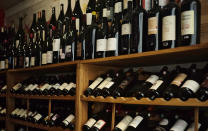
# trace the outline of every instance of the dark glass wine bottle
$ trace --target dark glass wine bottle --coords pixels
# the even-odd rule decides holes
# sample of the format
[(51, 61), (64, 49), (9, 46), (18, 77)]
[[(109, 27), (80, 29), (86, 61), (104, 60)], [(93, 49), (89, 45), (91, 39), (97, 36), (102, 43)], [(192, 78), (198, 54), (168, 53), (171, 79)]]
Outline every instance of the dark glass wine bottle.
[(98, 115), (94, 114), (96, 115), (91, 115), (93, 116), (89, 118), (87, 122), (83, 125), (82, 129), (84, 130), (82, 131), (89, 131), (92, 127), (97, 121), (98, 119)]
[(162, 26), (162, 42), (159, 46), (159, 49), (163, 49), (174, 48), (178, 46), (180, 37), (180, 10), (178, 6), (175, 1), (176, 0), (170, 0), (168, 4), (163, 8)]
[(67, 128), (71, 129), (69, 130), (74, 130), (75, 126), (74, 124), (75, 118), (76, 117), (72, 114), (71, 114), (65, 118), (62, 122), (62, 124), (61, 122), (62, 128), (66, 129)]
[(89, 0), (86, 11), (86, 25), (89, 26), (92, 24), (92, 12), (95, 11), (96, 0)]
[(199, 0), (184, 0), (181, 4), (181, 44), (179, 45), (192, 45), (199, 44), (200, 42), (200, 36), (201, 14), (201, 5)]
[(48, 64), (47, 63), (47, 25), (46, 21), (45, 10), (42, 10), (42, 15), (40, 28), (41, 30), (40, 35), (41, 33), (42, 45), (42, 60), (41, 64), (44, 65)]
[[(71, 21), (72, 13), (71, 0), (68, 0), (68, 5), (67, 10), (65, 15), (64, 22), (65, 29), (67, 28), (65, 27), (70, 28), (68, 27), (67, 26), (70, 26)], [(69, 23), (69, 24), (66, 23), (70, 22)], [(68, 25), (66, 25), (66, 24), (67, 24)]]
[(122, 131), (126, 130), (128, 126), (132, 121), (133, 119), (131, 115), (126, 115), (116, 126), (113, 131)]
[(73, 17), (77, 18), (76, 19), (76, 23), (75, 21), (76, 25), (75, 23), (76, 30), (79, 34), (80, 33), (82, 24), (82, 15), (83, 15), (80, 5), (80, 1), (78, 0), (76, 0), (75, 7), (73, 13)]
[(14, 69), (14, 65), (15, 63), (14, 62), (15, 48), (16, 50), (15, 45), (15, 26), (16, 25), (12, 24), (10, 35), (10, 43), (8, 51), (8, 59), (9, 69)]

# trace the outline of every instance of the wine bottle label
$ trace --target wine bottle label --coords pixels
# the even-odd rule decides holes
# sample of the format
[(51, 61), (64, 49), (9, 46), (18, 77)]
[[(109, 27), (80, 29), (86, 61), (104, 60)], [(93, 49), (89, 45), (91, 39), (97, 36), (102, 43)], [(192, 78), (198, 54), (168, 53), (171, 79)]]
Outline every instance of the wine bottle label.
[(8, 69), (9, 63), (9, 61), (6, 57), (5, 62), (5, 69)]
[(71, 114), (62, 122), (67, 125), (72, 122), (75, 118), (76, 117), (72, 114)]
[(122, 12), (122, 2), (119, 2), (115, 3), (115, 11), (113, 12), (118, 13)]
[(6, 90), (7, 89), (7, 85), (5, 85), (2, 89), (2, 90)]
[(202, 82), (201, 87), (206, 88), (208, 88), (208, 78), (206, 79)]
[(151, 1), (152, 0), (145, 0), (144, 5), (144, 9), (148, 11), (151, 9), (151, 4), (152, 6)]
[(97, 121), (93, 118), (91, 118), (83, 125), (85, 125), (91, 128), (96, 122)]
[(67, 91), (71, 90), (72, 87), (73, 89), (74, 83), (71, 82), (71, 83), (66, 86), (65, 88)]
[(19, 113), (18, 111), (17, 114), (18, 116), (22, 114), (25, 110), (24, 109), (20, 109)]
[(79, 33), (80, 23), (80, 19), (78, 18), (76, 18), (76, 29)]
[(6, 114), (6, 109), (5, 107), (3, 110), (2, 109), (0, 114)]
[(4, 61), (0, 61), (1, 65), (1, 69), (5, 69), (5, 61), (3, 60)]
[(47, 64), (47, 53), (43, 53), (42, 56), (42, 63), (43, 65)]
[(167, 5), (167, 0), (159, 0), (159, 6), (163, 7)]
[(19, 83), (15, 85), (12, 89), (16, 91), (21, 87), (23, 86), (21, 85), (23, 84)]
[(60, 47), (60, 39), (54, 39), (53, 42), (53, 51), (59, 51)]
[(128, 115), (124, 117), (116, 126), (118, 128), (123, 131), (125, 131), (127, 128), (129, 124), (132, 120), (133, 118), (130, 116)]
[(107, 13), (107, 8), (103, 8), (103, 17), (107, 17), (108, 16)]
[(157, 34), (158, 32), (158, 22), (157, 17), (150, 17), (148, 20), (148, 35)]
[(184, 131), (188, 125), (189, 124), (185, 121), (181, 119), (180, 119), (178, 120), (177, 120), (175, 124), (174, 124), (170, 130), (171, 131)]
[(59, 88), (61, 91), (67, 87), (69, 85), (67, 83), (63, 83)]
[(128, 8), (128, 1), (130, 0), (123, 0), (123, 8), (124, 10)]
[(29, 57), (25, 57), (25, 67), (29, 67)]
[(65, 53), (62, 48), (61, 50), (60, 48), (60, 59), (64, 60), (65, 58)]
[(127, 80), (123, 80), (119, 86), (120, 88), (125, 89), (125, 88), (129, 83), (129, 81)]
[(118, 44), (118, 42), (116, 38), (108, 38), (107, 43), (107, 51), (115, 51), (117, 47), (116, 47)]
[(162, 85), (163, 81), (161, 80), (157, 80), (156, 83), (154, 83), (152, 87), (149, 89), (156, 90)]
[(199, 83), (193, 80), (187, 80), (182, 86), (182, 88), (186, 88), (185, 87), (193, 91), (193, 93), (196, 93), (200, 87)]
[(114, 16), (113, 12), (114, 14), (113, 10), (114, 12), (114, 7), (110, 7), (110, 10), (109, 8), (107, 12), (108, 20), (112, 21), (113, 19), (113, 14)]
[(61, 86), (59, 85), (61, 84), (57, 83), (56, 84), (52, 86), (56, 89), (57, 89)]
[(60, 117), (58, 116), (60, 115), (56, 114), (52, 117), (53, 122), (54, 121), (58, 118)]
[(163, 22), (162, 29), (162, 41), (176, 40), (176, 17), (175, 15), (173, 16), (169, 16), (163, 17), (162, 24)]
[(47, 63), (50, 63), (48, 64), (52, 63), (53, 57), (53, 51), (47, 51)]
[(87, 19), (86, 23), (87, 25), (91, 25), (92, 21), (92, 13), (86, 13), (86, 19)]
[(22, 118), (23, 118), (24, 115), (27, 114), (27, 110), (24, 110), (23, 113), (21, 113), (19, 117)]
[(24, 91), (27, 91), (31, 89), (31, 88), (35, 85), (32, 84), (28, 85), (25, 89), (24, 87)]
[(149, 83), (155, 84), (156, 82), (159, 78), (157, 75), (152, 75), (145, 81), (147, 82), (151, 82)]
[(31, 66), (35, 66), (35, 57), (31, 57), (31, 63), (30, 61)]
[(77, 56), (80, 57), (82, 56), (82, 44), (79, 40), (77, 43)]
[(195, 34), (194, 33), (194, 10), (189, 10), (191, 11), (185, 11), (181, 13), (181, 35)]
[(138, 116), (137, 115), (129, 125), (130, 126), (135, 127), (133, 128), (137, 128), (138, 125), (142, 122), (143, 118), (144, 117)]
[(112, 79), (111, 77), (107, 77), (97, 88), (99, 89), (103, 89)]
[[(187, 130), (188, 131), (195, 131), (195, 123), (192, 123)], [(202, 126), (200, 125), (202, 124), (198, 123), (198, 129)]]
[(19, 40), (16, 40), (16, 48), (18, 48), (19, 44)]
[(65, 51), (67, 53), (71, 53), (71, 45), (67, 45)]
[(186, 78), (188, 76), (184, 73), (179, 73), (181, 74), (178, 74), (176, 78), (170, 83), (176, 85), (179, 87)]
[(110, 81), (112, 82), (107, 82), (109, 83), (105, 85), (105, 86), (103, 87), (108, 89), (114, 85), (114, 82)]
[(28, 90), (32, 91), (37, 88), (38, 88), (38, 85), (36, 84), (34, 85)]
[(14, 115), (21, 109), (17, 108), (13, 111), (12, 111), (11, 115)]
[(44, 119), (46, 122), (49, 118), (49, 116), (52, 117), (53, 115), (53, 113), (50, 113), (50, 115), (45, 117)]
[(98, 120), (94, 126), (95, 127), (99, 129), (99, 130), (103, 128), (106, 123), (104, 120)]
[(87, 88), (93, 89), (92, 90), (100, 84), (103, 80), (103, 78), (99, 77)]
[(96, 50), (97, 52), (102, 51), (106, 51), (107, 39), (98, 39), (97, 42), (97, 46)]
[(45, 40), (45, 30), (42, 30), (42, 38), (44, 42)]
[(131, 28), (131, 24), (122, 24), (122, 35), (130, 35), (132, 32)]
[(39, 121), (42, 117), (42, 115), (38, 113), (34, 118), (35, 120)]
[(169, 124), (169, 120), (166, 118), (162, 119), (159, 123), (159, 125), (163, 126), (167, 126)]
[(28, 117), (31, 116), (32, 116), (33, 113), (30, 111), (29, 110)]

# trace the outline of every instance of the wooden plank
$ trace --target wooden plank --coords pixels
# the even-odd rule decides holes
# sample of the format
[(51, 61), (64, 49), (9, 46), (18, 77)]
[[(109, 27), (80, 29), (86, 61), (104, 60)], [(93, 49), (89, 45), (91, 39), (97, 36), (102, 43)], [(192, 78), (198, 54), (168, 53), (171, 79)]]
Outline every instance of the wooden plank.
[(115, 117), (116, 108), (116, 104), (112, 104), (112, 113), (111, 126), (111, 131), (113, 131), (114, 127), (115, 127), (115, 119), (116, 115)]
[(195, 127), (195, 131), (198, 131), (198, 127), (199, 119), (199, 109), (200, 108), (196, 107), (194, 109), (194, 119)]
[(50, 100), (75, 100), (75, 96), (68, 96), (70, 95), (66, 96), (46, 96), (32, 95), (21, 95), (11, 94), (8, 96), (15, 98), (30, 99), (35, 99)]

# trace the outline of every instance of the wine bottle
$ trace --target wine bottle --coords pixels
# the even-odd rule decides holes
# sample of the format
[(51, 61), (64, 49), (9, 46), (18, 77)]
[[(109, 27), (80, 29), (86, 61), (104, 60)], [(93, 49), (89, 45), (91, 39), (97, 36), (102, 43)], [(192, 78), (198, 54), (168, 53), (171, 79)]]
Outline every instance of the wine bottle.
[(128, 10), (126, 14), (123, 18), (122, 22), (121, 37), (121, 42), (119, 52), (120, 55), (127, 54), (131, 53), (130, 52), (130, 48), (132, 36), (132, 21), (131, 21), (133, 10), (133, 3), (132, 1), (128, 1)]
[(188, 78), (185, 82), (181, 87), (179, 91), (179, 96), (181, 100), (185, 101), (190, 98), (193, 98), (195, 93), (199, 90), (200, 86), (200, 84), (202, 81), (201, 77), (199, 76), (202, 76), (201, 72), (199, 72), (196, 68), (196, 64), (193, 64), (191, 67), (191, 68), (189, 72), (189, 76)]
[(132, 121), (133, 119), (131, 115), (126, 115), (116, 126), (113, 131), (122, 131), (126, 130), (128, 126)]
[(24, 57), (25, 55), (24, 62), (24, 66), (25, 68), (29, 68), (30, 66), (31, 56), (31, 52), (30, 43), (27, 43), (28, 39), (27, 41), (26, 39), (23, 47)]
[[(71, 21), (72, 13), (71, 0), (68, 0), (68, 4), (67, 9), (64, 20), (64, 25), (66, 30), (66, 27), (68, 28), (70, 28), (66, 26), (69, 26), (70, 26)], [(68, 23), (69, 21), (69, 25), (65, 25)]]
[(89, 118), (87, 122), (84, 124), (82, 129), (84, 130), (82, 131), (89, 131), (92, 127), (97, 121), (98, 120), (98, 116), (97, 115), (93, 115), (93, 116)]
[(168, 101), (169, 100), (174, 97), (177, 97), (178, 92), (180, 87), (186, 79), (188, 77), (187, 70), (183, 68), (177, 67), (176, 68), (176, 72), (178, 72), (178, 73), (170, 84), (166, 89), (163, 94), (164, 99)]
[(41, 57), (42, 61), (41, 64), (44, 65), (48, 64), (47, 63), (47, 39), (46, 41), (47, 37), (47, 27), (46, 23), (45, 10), (42, 10), (42, 15), (40, 29), (41, 29), (41, 33), (39, 34), (41, 34), (42, 44), (42, 59)]
[(47, 115), (42, 121), (42, 124), (47, 125), (49, 124), (49, 117), (50, 119), (53, 115), (53, 113), (50, 113), (48, 117)]
[(34, 12), (33, 16), (33, 20), (32, 24), (30, 28), (30, 40), (33, 42), (37, 41), (36, 40), (36, 15)]
[(47, 42), (46, 40), (47, 44), (47, 64), (52, 64), (53, 62), (53, 46), (52, 42), (53, 44), (52, 36), (48, 35), (47, 38)]
[(183, 131), (187, 128), (188, 124), (187, 121), (184, 120), (179, 118), (170, 129), (170, 131), (180, 130)]
[(113, 21), (114, 13), (114, 1), (110, 0), (107, 0), (106, 3), (107, 12), (107, 16), (108, 22), (112, 22)]
[(73, 16), (72, 19), (72, 24), (70, 33), (71, 35), (70, 34), (71, 38), (70, 36), (71, 50), (71, 54), (72, 52), (71, 56), (71, 60), (74, 61), (76, 56), (76, 52), (77, 54), (76, 49), (78, 34), (78, 32), (76, 28), (76, 19), (77, 21), (76, 17)]
[(192, 45), (199, 44), (200, 42), (200, 36), (201, 14), (201, 5), (199, 0), (184, 0), (181, 4), (181, 45)]
[(24, 68), (24, 56), (25, 58), (24, 54), (23, 45), (24, 47), (24, 42), (23, 38), (19, 40), (21, 41), (18, 42), (20, 42), (17, 49), (17, 68)]
[(75, 23), (76, 30), (79, 34), (81, 30), (82, 20), (81, 22), (82, 18), (82, 14), (83, 15), (80, 5), (80, 1), (78, 0), (76, 0), (75, 7), (73, 13), (73, 17), (77, 18), (76, 19), (76, 23), (75, 21), (76, 25)]
[(8, 51), (8, 59), (9, 69), (14, 69), (14, 62), (15, 48), (15, 26), (13, 23), (11, 28), (10, 35), (10, 41), (9, 39), (10, 43)]
[(142, 7), (142, 0), (139, 0), (140, 3), (139, 4), (135, 1), (137, 0), (133, 0), (133, 4), (134, 8), (132, 16), (129, 17), (132, 19), (132, 33), (130, 45), (130, 53), (135, 53), (142, 52), (143, 50), (144, 47), (145, 49), (145, 44), (147, 40), (147, 25), (146, 23), (148, 22), (147, 13)]
[(64, 119), (61, 124), (63, 126), (61, 127), (65, 129), (68, 128), (72, 130), (74, 130), (75, 126), (74, 124), (75, 118), (76, 117), (72, 114), (68, 115), (70, 116), (66, 116), (68, 117)]
[(96, 0), (89, 0), (86, 11), (86, 25), (89, 26), (92, 24), (92, 12), (95, 11)]
[(145, 48), (146, 50), (144, 51), (151, 51), (158, 50), (159, 48), (159, 44), (161, 43), (162, 37), (162, 31), (161, 33), (162, 25), (162, 12), (160, 7), (159, 6), (159, 0), (154, 0), (153, 8), (148, 12), (148, 40)]
[(122, 18), (122, 0), (115, 0), (114, 9), (114, 13), (118, 14), (117, 15), (118, 20), (121, 20)]
[(64, 4), (61, 4), (60, 7), (60, 13), (57, 21), (57, 25), (60, 26), (60, 32), (62, 35), (64, 31), (63, 27), (65, 26), (63, 26), (64, 24)]

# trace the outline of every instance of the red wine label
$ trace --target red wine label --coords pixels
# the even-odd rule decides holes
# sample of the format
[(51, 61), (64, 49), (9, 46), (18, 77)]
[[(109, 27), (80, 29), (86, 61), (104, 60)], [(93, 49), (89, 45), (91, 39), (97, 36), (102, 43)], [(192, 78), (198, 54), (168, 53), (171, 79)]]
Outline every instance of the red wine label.
[(97, 52), (102, 51), (106, 51), (107, 39), (98, 39), (97, 41), (97, 45), (96, 50)]
[(148, 35), (157, 34), (158, 32), (158, 22), (157, 17), (150, 17), (148, 20)]
[(92, 13), (86, 13), (86, 21), (87, 25), (91, 25), (92, 21)]
[(92, 90), (100, 84), (103, 80), (103, 78), (99, 77), (87, 88), (91, 88)]
[(183, 73), (179, 73), (181, 74), (178, 74), (176, 78), (170, 83), (176, 85), (179, 87), (185, 79), (186, 79), (187, 75)]
[(162, 85), (163, 81), (161, 80), (157, 80), (155, 84), (153, 84), (153, 86), (149, 89), (156, 90)]
[(117, 47), (116, 48), (117, 42), (118, 42), (116, 38), (108, 38), (107, 43), (107, 51), (115, 51)]
[(122, 24), (122, 35), (127, 35), (132, 34), (131, 25), (132, 24)]
[(102, 89), (113, 79), (111, 77), (107, 77), (97, 88)]
[(115, 10), (115, 11), (113, 12), (118, 13), (122, 12), (122, 2), (118, 2), (116, 3), (115, 4), (115, 8), (114, 6)]
[(156, 82), (159, 78), (157, 75), (152, 75), (145, 81), (147, 82), (151, 82), (149, 83), (155, 84)]
[(60, 47), (60, 39), (54, 39), (53, 42), (53, 51), (59, 51)]
[(93, 126), (95, 127), (99, 129), (99, 130), (103, 128), (106, 123), (104, 120), (98, 120), (96, 124)]
[(176, 17), (174, 14), (173, 16), (169, 16), (163, 17), (162, 24), (163, 22), (162, 29), (162, 41), (176, 40)]
[(181, 35), (195, 34), (194, 33), (194, 10), (189, 10), (191, 11), (185, 11), (181, 13)]
[(144, 117), (138, 116), (137, 115), (129, 125), (130, 126), (135, 127), (133, 128), (137, 128), (138, 125), (142, 122), (143, 118)]
[(175, 124), (171, 127), (170, 131), (184, 131), (188, 125), (189, 124), (185, 121), (181, 119), (177, 120)]
[(182, 88), (187, 88), (191, 90), (195, 93), (197, 92), (197, 91), (200, 87), (199, 83), (193, 80), (187, 80), (182, 86)]
[(133, 118), (130, 116), (128, 115), (124, 117), (116, 126), (118, 128), (123, 131), (125, 131), (127, 128), (129, 124), (132, 120)]
[(96, 122), (97, 121), (93, 118), (91, 118), (84, 124), (87, 126), (91, 128)]

